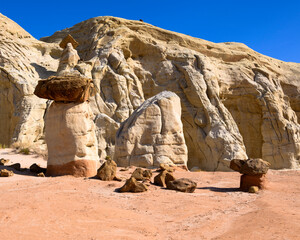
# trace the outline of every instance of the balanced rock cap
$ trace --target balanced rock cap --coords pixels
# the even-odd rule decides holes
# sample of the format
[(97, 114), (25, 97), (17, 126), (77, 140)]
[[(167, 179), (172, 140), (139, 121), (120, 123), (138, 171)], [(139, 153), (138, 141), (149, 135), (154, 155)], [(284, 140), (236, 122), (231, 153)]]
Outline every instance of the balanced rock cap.
[(64, 49), (65, 49), (68, 43), (71, 43), (74, 49), (77, 47), (78, 47), (79, 43), (69, 34), (60, 42), (59, 46)]
[(233, 159), (230, 163), (230, 167), (232, 170), (240, 172), (241, 174), (252, 175), (257, 175), (266, 174), (270, 166), (270, 163), (259, 158), (254, 158), (256, 159), (239, 160), (241, 159)]

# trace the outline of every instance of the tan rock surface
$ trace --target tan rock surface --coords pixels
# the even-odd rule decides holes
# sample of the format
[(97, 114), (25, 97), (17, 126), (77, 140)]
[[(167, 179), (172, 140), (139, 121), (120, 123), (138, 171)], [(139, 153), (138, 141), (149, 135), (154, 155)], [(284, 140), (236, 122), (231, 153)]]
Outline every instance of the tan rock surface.
[[(145, 100), (164, 90), (175, 92), (181, 100), (183, 130), (188, 150), (188, 168), (199, 167), (203, 170), (228, 170), (229, 160), (234, 159), (261, 158), (271, 163), (271, 168), (295, 168), (299, 166), (300, 82), (300, 64), (283, 62), (260, 54), (239, 43), (214, 43), (161, 29), (140, 21), (130, 21), (118, 18), (108, 17), (93, 18), (61, 31), (42, 40), (52, 43), (44, 43), (36, 40), (10, 20), (1, 15), (1, 50), (0, 61), (1, 73), (0, 102), (1, 106), (0, 129), (1, 142), (8, 143), (15, 141), (28, 144), (42, 142), (43, 116), (46, 107), (45, 102), (34, 97), (32, 92), (38, 78), (47, 78), (52, 71), (57, 69), (60, 50), (58, 44), (70, 33), (79, 44), (77, 48), (78, 54), (84, 62), (77, 64), (76, 69), (86, 76), (91, 76), (99, 91), (91, 100), (94, 115), (104, 114), (119, 123), (127, 119), (134, 110)], [(12, 121), (7, 121), (7, 115)]]
[(158, 166), (162, 163), (174, 165), (177, 164), (186, 165), (187, 161), (187, 148), (185, 144), (181, 119), (181, 113), (180, 100), (178, 96), (171, 92), (164, 91), (147, 100), (137, 109), (136, 109), (128, 119), (122, 123), (116, 135), (115, 158), (118, 166), (127, 166), (131, 165), (143, 167), (147, 167)]
[(34, 88), (40, 78), (47, 78), (55, 72), (58, 66), (58, 59), (62, 51), (57, 44), (48, 44), (35, 39), (17, 24), (0, 13), (0, 144), (10, 145), (11, 143), (16, 142), (20, 145), (25, 147), (29, 146), (38, 150), (43, 150), (40, 145), (44, 143), (43, 136), (44, 121), (43, 117), (47, 106), (45, 100), (40, 99), (33, 94)]
[(95, 133), (95, 126), (92, 120), (92, 114), (88, 102), (80, 103), (66, 103), (52, 102), (46, 114), (45, 127), (45, 135), (48, 151), (47, 174), (50, 175), (62, 175), (69, 174), (75, 176), (91, 177), (96, 175), (99, 164), (98, 150), (97, 141)]

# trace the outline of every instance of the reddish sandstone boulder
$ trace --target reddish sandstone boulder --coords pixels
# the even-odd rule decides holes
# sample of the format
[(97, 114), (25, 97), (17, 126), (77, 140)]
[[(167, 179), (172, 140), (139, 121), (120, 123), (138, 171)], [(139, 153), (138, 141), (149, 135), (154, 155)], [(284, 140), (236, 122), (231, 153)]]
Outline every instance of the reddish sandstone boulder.
[(241, 176), (240, 183), (240, 188), (243, 192), (244, 191), (248, 192), (250, 187), (255, 186), (256, 186), (260, 189), (266, 189), (267, 181), (266, 175), (265, 174), (257, 175), (248, 175), (244, 174)]

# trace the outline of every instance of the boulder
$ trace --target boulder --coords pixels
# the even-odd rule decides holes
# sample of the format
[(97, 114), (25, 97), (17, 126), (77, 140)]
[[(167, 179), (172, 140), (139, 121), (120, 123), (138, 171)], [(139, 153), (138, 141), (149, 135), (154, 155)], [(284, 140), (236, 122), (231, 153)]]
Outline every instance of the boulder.
[(43, 173), (45, 174), (47, 170), (46, 168), (43, 168), (38, 165), (38, 164), (35, 163), (31, 165), (29, 169), (31, 172), (36, 173), (37, 173), (37, 174), (42, 172)]
[(166, 187), (166, 184), (170, 181), (174, 181), (175, 179), (175, 178), (172, 173), (173, 172), (170, 172), (166, 170), (164, 170), (154, 177), (154, 184), (158, 185), (159, 186)]
[(167, 182), (167, 188), (171, 190), (175, 190), (177, 191), (189, 193), (193, 193), (195, 190), (197, 186), (197, 183), (189, 179), (185, 178), (181, 178), (176, 180)]
[(152, 174), (151, 170), (145, 170), (141, 168), (136, 168), (132, 174), (131, 178), (132, 177), (133, 177), (137, 180), (139, 181), (140, 180), (151, 179), (152, 175)]
[(66, 103), (52, 102), (47, 112), (45, 122), (45, 139), (47, 144), (48, 150), (47, 175), (72, 175), (78, 177), (91, 177), (96, 175), (99, 165), (98, 148), (97, 139), (95, 133), (95, 126), (93, 120), (92, 121), (93, 116), (88, 102), (78, 103)]
[(258, 193), (259, 189), (257, 186), (251, 186), (248, 191), (250, 193)]
[(110, 160), (106, 160), (106, 162), (104, 162), (98, 170), (97, 173), (97, 175), (101, 180), (106, 181), (110, 181), (114, 180), (116, 176), (117, 166), (117, 165), (113, 160), (109, 159)]
[(243, 191), (248, 192), (251, 186), (256, 186), (260, 189), (266, 189), (267, 187), (267, 179), (265, 174), (255, 175), (249, 175), (243, 174), (242, 176), (241, 174), (240, 185), (240, 189)]
[(158, 171), (163, 171), (174, 172), (175, 171), (174, 167), (171, 166), (166, 164), (161, 163), (159, 166), (159, 167)]
[(129, 178), (131, 179), (126, 180), (125, 184), (118, 190), (121, 192), (133, 192), (135, 193), (147, 191), (148, 189), (144, 184), (139, 182), (133, 177)]
[(42, 172), (41, 172), (37, 174), (37, 177), (45, 177), (45, 174)]
[(252, 175), (257, 175), (266, 174), (270, 166), (270, 163), (261, 159), (257, 158), (258, 159), (253, 159), (243, 160), (235, 159), (230, 162), (230, 168), (241, 173), (241, 174)]
[(10, 171), (6, 169), (1, 169), (0, 172), (0, 177), (9, 177), (14, 175), (13, 171)]
[(3, 166), (11, 160), (7, 159), (1, 158), (0, 161), (0, 166)]
[(122, 123), (116, 135), (115, 158), (119, 166), (126, 166), (131, 165), (143, 167), (147, 167), (158, 166), (162, 163), (174, 165), (175, 164), (182, 164), (186, 165), (187, 161), (187, 149), (184, 138), (181, 119), (181, 114), (180, 99), (175, 93), (164, 91), (147, 100), (137, 109), (133, 113), (126, 121)]
[(93, 84), (91, 79), (85, 78), (79, 75), (69, 75), (65, 76), (52, 76), (45, 80), (38, 81), (38, 84), (35, 89), (34, 94), (39, 97), (56, 101), (73, 102), (84, 102), (89, 99), (90, 93), (93, 88)]

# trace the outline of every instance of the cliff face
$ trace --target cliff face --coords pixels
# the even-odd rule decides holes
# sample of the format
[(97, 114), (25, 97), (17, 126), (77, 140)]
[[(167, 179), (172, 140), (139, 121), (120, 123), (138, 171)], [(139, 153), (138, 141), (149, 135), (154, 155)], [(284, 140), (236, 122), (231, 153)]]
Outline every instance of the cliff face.
[(25, 146), (31, 146), (35, 145), (39, 146), (42, 141), (43, 129), (43, 117), (46, 106), (46, 101), (39, 99), (33, 95), (34, 88), (39, 78), (44, 78), (52, 74), (57, 67), (57, 63), (56, 59), (60, 56), (61, 49), (55, 44), (47, 44), (35, 39), (18, 25), (14, 22), (0, 14), (0, 143), (6, 145), (16, 142)]
[[(99, 17), (88, 20), (37, 41), (10, 20), (0, 15), (9, 25), (1, 24), (0, 51), (1, 131), (0, 142), (7, 143), (13, 140), (19, 142), (26, 136), (28, 144), (42, 137), (43, 123), (43, 115), (46, 107), (45, 102), (34, 97), (32, 93), (38, 79), (47, 77), (56, 70), (60, 51), (57, 45), (67, 34), (71, 34), (80, 44), (77, 48), (79, 55), (83, 61), (75, 67), (83, 74), (92, 78), (99, 91), (91, 100), (95, 119), (105, 116), (107, 130), (98, 132), (100, 155), (113, 154), (115, 127), (129, 117), (134, 110), (140, 106), (143, 101), (165, 90), (175, 92), (181, 99), (183, 131), (188, 150), (188, 166), (209, 170), (227, 170), (228, 160), (249, 157), (262, 158), (270, 162), (272, 168), (296, 168), (299, 164), (300, 147), (299, 142), (300, 92), (300, 64), (283, 62), (260, 54), (239, 43), (214, 43), (161, 29), (142, 22), (110, 17)], [(6, 29), (21, 29), (10, 34)]]

